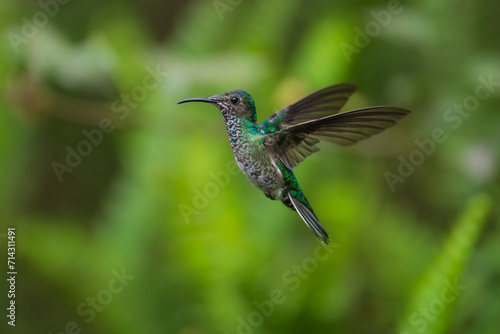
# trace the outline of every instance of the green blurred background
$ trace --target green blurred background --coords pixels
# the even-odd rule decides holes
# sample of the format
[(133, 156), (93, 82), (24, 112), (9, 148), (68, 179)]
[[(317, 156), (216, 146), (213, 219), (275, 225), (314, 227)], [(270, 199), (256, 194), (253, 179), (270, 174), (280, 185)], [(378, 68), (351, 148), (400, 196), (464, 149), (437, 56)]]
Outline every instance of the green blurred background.
[[(21, 1), (0, 2), (1, 57), (0, 142), (0, 260), (6, 274), (7, 226), (16, 226), (16, 295), (17, 315), (14, 329), (2, 314), (2, 333), (305, 333), (497, 333), (500, 310), (499, 162), (500, 85), (485, 87), (482, 82), (500, 82), (499, 3), (495, 1), (307, 1), (303, 0), (139, 1)], [(208, 96), (235, 89), (245, 89), (255, 98), (260, 122), (275, 111), (317, 89), (343, 81), (360, 85), (348, 108), (387, 104), (411, 108), (414, 112), (393, 129), (348, 149), (322, 143), (322, 150), (294, 170), (312, 206), (330, 234), (334, 246), (324, 250), (294, 211), (267, 199), (240, 174), (236, 173), (222, 118), (216, 108), (202, 104), (176, 105), (177, 100), (197, 96)], [(2, 310), (8, 306), (6, 279), (1, 279)], [(68, 150), (79, 150), (88, 156), (74, 157), (67, 163)], [(432, 132), (444, 130), (441, 142), (434, 141)], [(86, 134), (92, 133), (95, 144), (85, 146)], [(425, 154), (415, 141), (427, 143)], [(464, 103), (471, 112), (458, 113)]]

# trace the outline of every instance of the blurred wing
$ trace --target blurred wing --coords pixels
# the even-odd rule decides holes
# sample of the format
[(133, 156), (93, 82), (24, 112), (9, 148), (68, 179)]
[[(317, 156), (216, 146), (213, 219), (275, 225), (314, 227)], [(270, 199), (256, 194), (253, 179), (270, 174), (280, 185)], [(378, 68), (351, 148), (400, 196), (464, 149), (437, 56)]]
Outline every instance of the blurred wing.
[(320, 118), (337, 113), (344, 105), (358, 86), (348, 83), (330, 86), (317, 91), (309, 95), (295, 103), (273, 114), (265, 121), (260, 124), (259, 128), (266, 133), (270, 133), (287, 127), (291, 125), (297, 124), (311, 120)]
[(304, 160), (309, 155), (319, 150), (316, 145), (320, 140), (324, 140), (345, 146), (350, 145), (376, 134), (396, 124), (398, 120), (404, 118), (411, 110), (403, 108), (388, 106), (378, 106), (365, 108), (328, 116), (321, 118), (290, 126), (276, 132), (265, 135), (264, 144), (274, 153), (279, 157), (289, 170), (294, 167)]

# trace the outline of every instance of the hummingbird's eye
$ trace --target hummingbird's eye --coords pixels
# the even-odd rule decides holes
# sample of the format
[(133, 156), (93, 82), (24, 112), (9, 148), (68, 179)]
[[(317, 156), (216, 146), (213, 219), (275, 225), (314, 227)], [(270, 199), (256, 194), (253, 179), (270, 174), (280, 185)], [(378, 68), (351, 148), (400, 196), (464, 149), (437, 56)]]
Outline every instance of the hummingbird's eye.
[(231, 101), (232, 104), (237, 104), (239, 102), (239, 98), (237, 97), (232, 97), (230, 101)]

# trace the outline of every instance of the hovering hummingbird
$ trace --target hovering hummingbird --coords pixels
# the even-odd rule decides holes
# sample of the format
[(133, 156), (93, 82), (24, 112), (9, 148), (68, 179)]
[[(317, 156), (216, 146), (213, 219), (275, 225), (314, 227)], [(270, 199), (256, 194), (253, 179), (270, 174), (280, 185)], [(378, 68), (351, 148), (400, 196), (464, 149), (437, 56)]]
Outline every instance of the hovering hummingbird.
[(256, 108), (251, 95), (242, 90), (236, 90), (213, 96), (192, 98), (181, 100), (178, 104), (189, 102), (205, 102), (215, 105), (221, 112), (224, 118), (228, 136), (237, 164), (250, 183), (264, 192), (267, 197), (274, 200), (280, 200), (288, 207), (296, 211), (307, 225), (325, 244), (329, 244), (329, 236), (319, 221), (301, 189), (292, 170), (308, 156), (319, 150), (317, 146), (321, 139), (345, 146), (350, 145), (376, 134), (394, 125), (412, 110), (390, 106), (376, 106), (338, 113), (350, 96), (356, 89), (356, 85), (347, 83), (327, 87), (313, 93), (275, 113), (262, 123), (257, 124)]

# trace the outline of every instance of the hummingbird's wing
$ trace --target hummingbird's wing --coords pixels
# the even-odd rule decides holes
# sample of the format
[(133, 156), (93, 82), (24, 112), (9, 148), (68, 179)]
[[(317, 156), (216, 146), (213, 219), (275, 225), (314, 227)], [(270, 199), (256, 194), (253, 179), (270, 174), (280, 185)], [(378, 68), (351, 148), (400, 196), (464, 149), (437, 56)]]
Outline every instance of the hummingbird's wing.
[(349, 83), (345, 83), (327, 87), (317, 91), (307, 96), (293, 104), (275, 113), (258, 126), (264, 133), (270, 133), (287, 127), (291, 125), (297, 124), (311, 120), (316, 119), (337, 113), (345, 104), (352, 93), (356, 90), (357, 86)]
[(320, 140), (324, 140), (345, 146), (350, 145), (376, 134), (396, 124), (398, 120), (404, 118), (411, 110), (403, 108), (388, 106), (375, 106), (346, 112), (304, 122), (287, 127), (273, 133), (266, 134), (262, 141), (273, 153), (277, 155), (286, 166), (291, 169), (300, 163), (309, 155), (319, 150), (316, 145)]

